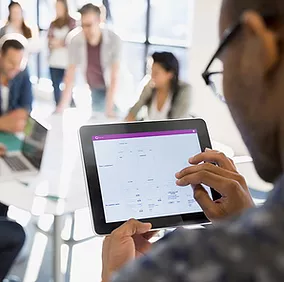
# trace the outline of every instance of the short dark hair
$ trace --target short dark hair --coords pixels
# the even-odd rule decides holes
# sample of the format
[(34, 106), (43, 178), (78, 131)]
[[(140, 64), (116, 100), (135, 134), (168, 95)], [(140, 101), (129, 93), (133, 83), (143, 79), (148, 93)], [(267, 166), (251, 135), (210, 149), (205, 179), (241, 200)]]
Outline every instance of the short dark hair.
[(82, 15), (84, 15), (91, 12), (95, 13), (99, 16), (101, 15), (101, 11), (99, 7), (93, 4), (90, 3), (85, 5), (80, 9), (79, 8), (79, 13)]
[(261, 14), (271, 16), (275, 16), (275, 18), (282, 19), (283, 19), (284, 22), (284, 1), (282, 0), (224, 0), (223, 3), (223, 8), (226, 7), (226, 11), (229, 15), (231, 20), (235, 21), (238, 21), (240, 16), (247, 10), (253, 10)]
[(8, 39), (10, 40), (6, 40), (3, 44), (1, 48), (1, 52), (4, 56), (8, 51), (10, 49), (23, 50), (25, 49), (24, 45), (17, 40), (13, 39)]

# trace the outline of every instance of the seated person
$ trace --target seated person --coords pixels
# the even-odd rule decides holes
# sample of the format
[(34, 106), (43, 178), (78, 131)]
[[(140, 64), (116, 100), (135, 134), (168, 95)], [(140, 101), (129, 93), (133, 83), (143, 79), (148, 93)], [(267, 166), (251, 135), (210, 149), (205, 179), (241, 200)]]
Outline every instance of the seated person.
[(27, 117), (31, 110), (33, 97), (32, 94), (32, 90), (28, 70), (23, 68), (25, 56), (25, 51), (24, 46), (20, 41), (12, 39), (5, 40), (1, 48), (0, 59), (0, 131), (14, 133), (23, 131)]
[(189, 117), (190, 95), (190, 85), (180, 81), (179, 78), (179, 62), (173, 54), (168, 52), (164, 52), (160, 53), (154, 53), (152, 56), (153, 60), (151, 80), (145, 87), (138, 102), (133, 106), (126, 118), (127, 121), (137, 121), (137, 115), (143, 106), (148, 107), (148, 118), (146, 119), (152, 120), (173, 119)]
[[(0, 59), (0, 131), (12, 133), (22, 132), (24, 129), (28, 115), (31, 110), (33, 97), (32, 94), (32, 89), (29, 76), (27, 69), (22, 71), (22, 67), (24, 59), (25, 50), (24, 49), (24, 45), (17, 40), (9, 39), (4, 42), (1, 48)], [(6, 217), (7, 215), (8, 207), (0, 203), (0, 217)]]
[[(14, 261), (21, 249), (25, 241), (25, 234), (23, 228), (15, 222), (8, 221), (6, 218), (0, 217), (0, 274), (0, 282), (4, 279), (8, 273)], [(0, 157), (5, 153), (5, 147), (0, 144)], [(13, 281), (8, 279), (7, 281)]]

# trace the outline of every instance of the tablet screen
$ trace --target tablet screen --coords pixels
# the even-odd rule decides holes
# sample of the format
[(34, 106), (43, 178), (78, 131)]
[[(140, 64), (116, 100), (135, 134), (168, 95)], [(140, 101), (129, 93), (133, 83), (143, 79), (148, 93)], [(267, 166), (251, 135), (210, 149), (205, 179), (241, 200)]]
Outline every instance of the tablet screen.
[[(106, 223), (111, 223), (125, 221), (131, 218), (142, 219), (161, 217), (201, 212), (201, 208), (194, 199), (192, 187), (177, 187), (176, 182), (175, 173), (188, 166), (189, 166), (188, 159), (193, 156), (201, 152), (201, 147), (199, 141), (198, 134), (196, 129), (190, 130), (178, 130), (154, 132), (148, 132), (93, 136), (93, 145), (95, 153), (98, 173), (100, 184)], [(210, 187), (206, 187), (207, 190), (211, 197)]]

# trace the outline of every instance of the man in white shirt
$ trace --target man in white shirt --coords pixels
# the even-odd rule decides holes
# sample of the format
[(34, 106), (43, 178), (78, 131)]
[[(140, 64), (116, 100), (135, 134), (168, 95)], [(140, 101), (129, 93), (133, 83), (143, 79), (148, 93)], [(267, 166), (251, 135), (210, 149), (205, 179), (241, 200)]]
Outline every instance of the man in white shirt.
[(7, 39), (2, 45), (0, 53), (0, 131), (14, 133), (23, 131), (27, 117), (31, 110), (33, 97), (32, 94), (32, 90), (28, 70), (23, 68), (25, 55), (25, 49), (23, 44), (17, 40), (13, 39)]
[(70, 104), (73, 84), (77, 67), (79, 66), (92, 92), (93, 110), (101, 112), (105, 111), (107, 116), (113, 116), (114, 106), (114, 94), (116, 90), (118, 77), (121, 48), (121, 39), (113, 32), (100, 26), (101, 20), (100, 9), (92, 4), (87, 4), (81, 8), (80, 12), (82, 16), (81, 21), (81, 28), (73, 31), (69, 46), (69, 66), (66, 73), (64, 81), (65, 85), (65, 89), (62, 94), (62, 98), (57, 108), (57, 112), (61, 112)]

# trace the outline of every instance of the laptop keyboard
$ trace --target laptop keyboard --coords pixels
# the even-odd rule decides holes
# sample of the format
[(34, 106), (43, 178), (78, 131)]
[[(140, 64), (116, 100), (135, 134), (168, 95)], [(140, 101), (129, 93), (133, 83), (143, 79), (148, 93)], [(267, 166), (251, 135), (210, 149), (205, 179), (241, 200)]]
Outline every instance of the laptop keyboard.
[(22, 161), (18, 156), (8, 156), (10, 157), (4, 156), (3, 158), (4, 160), (13, 171), (17, 171), (17, 172), (29, 170), (29, 169)]

